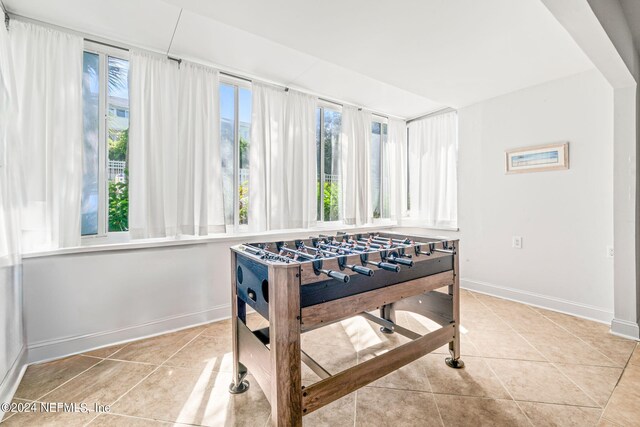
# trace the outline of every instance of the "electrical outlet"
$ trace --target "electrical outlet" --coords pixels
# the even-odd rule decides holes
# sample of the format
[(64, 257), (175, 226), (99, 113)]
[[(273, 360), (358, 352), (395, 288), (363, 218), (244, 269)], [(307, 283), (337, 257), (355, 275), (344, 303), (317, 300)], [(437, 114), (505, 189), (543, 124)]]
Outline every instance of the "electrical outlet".
[(512, 247), (518, 249), (522, 249), (522, 237), (520, 236), (513, 236), (512, 239)]
[(613, 258), (614, 256), (614, 248), (611, 246), (607, 246), (606, 249), (606, 257), (609, 258)]

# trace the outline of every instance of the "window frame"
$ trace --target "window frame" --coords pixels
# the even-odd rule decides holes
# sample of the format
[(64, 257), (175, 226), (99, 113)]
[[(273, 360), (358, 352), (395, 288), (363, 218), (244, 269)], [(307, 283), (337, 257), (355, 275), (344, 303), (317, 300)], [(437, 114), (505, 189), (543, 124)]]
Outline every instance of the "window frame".
[[(384, 200), (385, 192), (384, 190), (386, 177), (384, 173), (385, 149), (385, 145), (388, 141), (388, 118), (374, 113), (372, 116), (371, 124), (372, 122), (371, 136), (373, 136), (373, 123), (380, 123), (380, 154), (379, 158), (380, 164), (380, 180), (379, 203), (380, 216), (377, 218), (374, 217), (373, 194), (373, 188), (371, 192), (372, 199), (371, 208), (371, 220), (375, 223), (390, 219), (390, 216), (384, 217)], [(386, 126), (386, 141), (384, 137), (385, 133), (383, 132)]]
[[(222, 84), (234, 87), (234, 148), (233, 152), (234, 156), (233, 163), (234, 167), (233, 174), (233, 184), (234, 188), (233, 195), (233, 223), (232, 227), (234, 232), (249, 230), (249, 224), (240, 224), (240, 199), (239, 195), (240, 185), (240, 155), (239, 114), (239, 92), (241, 88), (251, 91), (253, 97), (252, 86), (250, 81), (223, 74), (219, 74), (219, 84)], [(218, 123), (220, 135), (222, 131), (221, 126), (221, 114), (219, 118), (220, 122)], [(220, 93), (218, 88), (217, 98), (220, 103)], [(219, 139), (219, 143), (223, 142)]]
[(108, 214), (108, 180), (107, 176), (108, 162), (108, 105), (108, 88), (109, 56), (128, 61), (130, 60), (129, 51), (106, 45), (85, 40), (82, 51), (98, 55), (99, 59), (99, 110), (98, 161), (98, 229), (96, 234), (81, 235), (81, 242), (88, 243), (95, 239), (107, 239), (116, 242), (127, 240), (129, 231), (109, 231), (108, 223), (109, 219)]
[(333, 221), (325, 221), (324, 216), (324, 199), (322, 195), (324, 190), (325, 179), (324, 168), (325, 158), (324, 139), (325, 135), (324, 118), (324, 108), (343, 114), (342, 105), (319, 99), (317, 102), (317, 108), (321, 110), (319, 115), (320, 123), (319, 122), (320, 129), (320, 169), (319, 173), (320, 179), (320, 187), (319, 185), (320, 196), (317, 202), (321, 204), (319, 209), (320, 215), (316, 222), (328, 226), (337, 226), (343, 224), (342, 212), (339, 212), (338, 219)]

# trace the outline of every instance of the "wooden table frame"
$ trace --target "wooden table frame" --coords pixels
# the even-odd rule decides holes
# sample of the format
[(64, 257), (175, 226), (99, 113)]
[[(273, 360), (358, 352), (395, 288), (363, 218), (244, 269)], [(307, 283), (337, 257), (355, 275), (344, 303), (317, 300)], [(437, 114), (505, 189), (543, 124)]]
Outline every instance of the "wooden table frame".
[[(439, 273), (304, 308), (300, 307), (300, 290), (302, 274), (300, 264), (264, 263), (268, 267), (269, 315), (269, 327), (258, 331), (251, 331), (246, 325), (246, 303), (237, 297), (236, 274), (232, 275), (233, 382), (230, 387), (231, 393), (242, 393), (250, 387), (245, 378), (249, 370), (260, 386), (272, 406), (271, 420), (273, 426), (302, 426), (302, 417), (386, 375), (448, 343), (451, 356), (445, 360), (450, 367), (461, 369), (464, 365), (460, 359), (459, 256), (457, 252), (458, 240), (450, 240), (448, 244), (453, 250), (453, 269)], [(301, 333), (357, 315), (361, 315), (381, 325), (383, 331), (399, 333), (413, 339), (383, 354), (332, 375), (301, 351)], [(415, 333), (395, 324), (395, 310), (404, 310), (420, 313), (442, 326), (424, 335)], [(301, 382), (301, 365), (303, 361), (320, 376), (321, 380), (304, 388)], [(242, 247), (232, 247), (231, 272), (236, 273), (237, 257), (242, 254)], [(380, 308), (380, 318), (367, 313)], [(447, 292), (436, 291), (446, 286)], [(433, 253), (433, 257), (445, 255)], [(425, 238), (415, 237), (424, 242)]]

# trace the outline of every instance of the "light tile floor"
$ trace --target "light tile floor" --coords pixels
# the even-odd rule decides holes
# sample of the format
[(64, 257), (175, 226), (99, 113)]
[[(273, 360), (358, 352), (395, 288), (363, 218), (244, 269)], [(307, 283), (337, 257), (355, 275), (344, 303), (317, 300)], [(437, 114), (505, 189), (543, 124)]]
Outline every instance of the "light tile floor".
[[(465, 370), (452, 370), (443, 363), (448, 350), (443, 347), (403, 368), (305, 417), (306, 426), (601, 426), (640, 426), (640, 351), (636, 342), (612, 336), (605, 325), (480, 294), (462, 291), (462, 351)], [(270, 416), (269, 405), (256, 382), (249, 376), (251, 387), (248, 393), (233, 396), (226, 391), (231, 380), (230, 321), (223, 321), (122, 345), (106, 348), (48, 363), (29, 367), (16, 393), (14, 402), (69, 402), (110, 405), (111, 413), (7, 413), (3, 421), (5, 425), (118, 426), (202, 425), (209, 426), (266, 426)], [(378, 327), (360, 318), (355, 318), (303, 335), (303, 349), (330, 371), (340, 370), (372, 357), (406, 341), (402, 336), (380, 334)], [(436, 326), (420, 316), (401, 312), (397, 322), (419, 332), (424, 332)], [(303, 383), (310, 384), (319, 378), (303, 365)], [(254, 315), (249, 320), (257, 326), (261, 319)]]

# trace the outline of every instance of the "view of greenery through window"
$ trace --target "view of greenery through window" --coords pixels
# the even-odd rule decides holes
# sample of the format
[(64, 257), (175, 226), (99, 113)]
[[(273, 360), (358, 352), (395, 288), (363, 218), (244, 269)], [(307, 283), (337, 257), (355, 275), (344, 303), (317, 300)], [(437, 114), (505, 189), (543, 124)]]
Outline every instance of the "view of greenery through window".
[[(250, 89), (229, 83), (221, 83), (219, 91), (220, 99), (220, 119), (221, 127), (220, 131), (221, 153), (224, 193), (224, 207), (227, 226), (235, 224), (235, 216), (237, 211), (238, 225), (244, 225), (248, 223), (249, 173), (249, 137), (251, 122), (251, 108), (252, 98)], [(235, 183), (237, 178), (237, 188)]]
[[(111, 232), (128, 230), (128, 209), (127, 158), (129, 114), (128, 76), (129, 64), (127, 60), (91, 52), (84, 52), (83, 63), (83, 127), (84, 141), (83, 164), (84, 172), (81, 211), (81, 235), (95, 235), (107, 231)], [(100, 116), (101, 107), (105, 109), (107, 117), (106, 135), (102, 132)], [(106, 93), (101, 87), (101, 78), (106, 63)], [(100, 190), (107, 179), (106, 203)], [(107, 155), (107, 170), (101, 171), (100, 164), (104, 162)], [(103, 227), (100, 220), (106, 215), (108, 227)]]
[(316, 117), (317, 176), (318, 221), (336, 221), (340, 219), (339, 203), (340, 191), (340, 153), (339, 138), (341, 126), (341, 113), (331, 109), (323, 107), (318, 107)]
[(128, 190), (128, 168), (127, 157), (129, 126), (129, 101), (128, 78), (129, 65), (128, 61), (110, 56), (108, 60), (108, 88), (107, 92), (108, 112), (107, 117), (108, 133), (108, 232), (128, 231), (128, 213), (129, 209)]
[[(129, 104), (128, 83), (129, 64), (127, 60), (85, 51), (84, 58), (83, 93), (84, 123), (84, 177), (82, 199), (82, 235), (97, 234), (106, 231), (112, 232), (127, 231), (129, 210), (128, 185)], [(250, 88), (232, 83), (224, 82), (219, 85), (220, 107), (220, 144), (226, 225), (243, 225), (248, 223), (249, 160), (252, 94)], [(317, 156), (317, 216), (319, 221), (340, 221), (339, 199), (340, 195), (340, 147), (339, 140), (342, 116), (340, 111), (321, 106), (317, 110), (316, 140)], [(371, 179), (373, 214), (375, 219), (388, 214), (388, 195), (383, 186), (383, 152), (387, 134), (387, 123), (372, 122)], [(100, 226), (100, 180), (107, 180), (106, 208), (107, 230)], [(107, 117), (106, 135), (100, 135), (100, 117), (101, 104), (105, 110)], [(107, 73), (106, 94), (100, 88), (100, 73), (104, 68)], [(99, 165), (106, 150), (107, 168), (102, 179)]]

